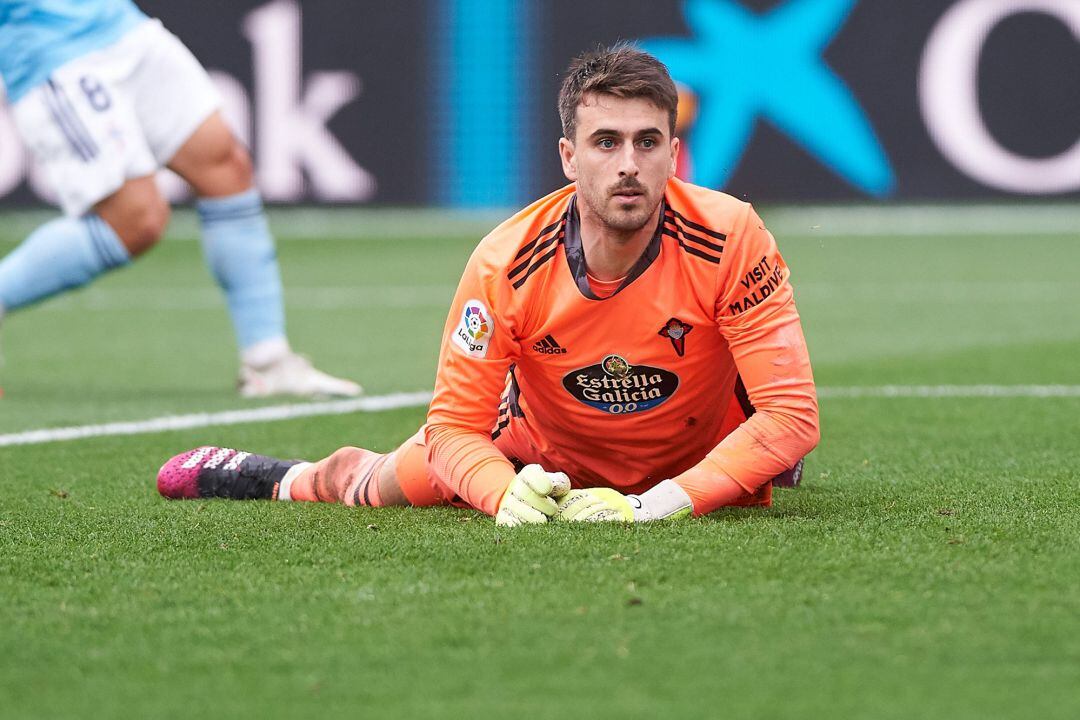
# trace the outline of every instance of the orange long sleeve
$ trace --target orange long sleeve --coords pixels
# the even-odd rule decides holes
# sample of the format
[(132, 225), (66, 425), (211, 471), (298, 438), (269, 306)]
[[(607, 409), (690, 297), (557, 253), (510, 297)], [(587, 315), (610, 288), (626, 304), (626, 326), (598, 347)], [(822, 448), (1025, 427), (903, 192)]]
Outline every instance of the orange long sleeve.
[(740, 237), (726, 246), (730, 254), (722, 271), (716, 320), (721, 334), (726, 340), (755, 412), (693, 467), (674, 478), (693, 499), (695, 514), (705, 514), (758, 489), (762, 484), (791, 467), (815, 447), (820, 437), (817, 399), (809, 357), (789, 279), (789, 271), (778, 251), (774, 240), (753, 211), (749, 209)]
[(505, 386), (508, 369), (519, 352), (514, 336), (512, 313), (495, 313), (493, 309), (507, 306), (505, 282), (500, 282), (503, 273), (485, 252), (486, 246), (483, 242), (470, 259), (461, 279), (444, 330), (434, 394), (425, 431), (429, 468), (447, 488), (471, 506), (493, 516), (496, 512), (502, 496), (515, 474), (513, 466), (493, 444), (490, 434), (498, 415), (500, 395)]
[(493, 444), (489, 434), (446, 425), (430, 425), (426, 427), (426, 441), (429, 448), (429, 467), (445, 485), (451, 488), (471, 506), (490, 515), (496, 515), (503, 494), (515, 475), (514, 467)]

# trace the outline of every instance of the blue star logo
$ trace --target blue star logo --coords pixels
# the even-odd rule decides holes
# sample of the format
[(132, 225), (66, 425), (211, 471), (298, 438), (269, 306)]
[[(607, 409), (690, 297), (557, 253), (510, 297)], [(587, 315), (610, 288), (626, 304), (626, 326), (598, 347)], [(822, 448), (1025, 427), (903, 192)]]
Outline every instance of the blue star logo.
[(692, 181), (710, 187), (722, 187), (734, 170), (748, 144), (757, 118), (765, 118), (848, 182), (868, 193), (879, 197), (891, 193), (896, 185), (892, 168), (868, 120), (852, 93), (824, 62), (822, 53), (859, 0), (790, 0), (762, 15), (753, 14), (733, 0), (684, 0), (684, 17), (696, 36), (692, 38), (651, 38), (641, 45), (667, 65), (674, 79), (696, 95), (697, 116), (687, 140), (692, 161)]

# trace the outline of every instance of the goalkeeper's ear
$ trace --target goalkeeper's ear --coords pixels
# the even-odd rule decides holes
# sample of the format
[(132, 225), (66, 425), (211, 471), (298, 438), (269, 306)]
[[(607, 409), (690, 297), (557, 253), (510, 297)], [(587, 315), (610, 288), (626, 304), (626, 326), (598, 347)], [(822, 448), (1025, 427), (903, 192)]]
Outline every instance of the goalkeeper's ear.
[(575, 146), (572, 140), (562, 137), (559, 141), (559, 154), (564, 175), (569, 181), (574, 182), (578, 181), (578, 174), (576, 164), (576, 157)]

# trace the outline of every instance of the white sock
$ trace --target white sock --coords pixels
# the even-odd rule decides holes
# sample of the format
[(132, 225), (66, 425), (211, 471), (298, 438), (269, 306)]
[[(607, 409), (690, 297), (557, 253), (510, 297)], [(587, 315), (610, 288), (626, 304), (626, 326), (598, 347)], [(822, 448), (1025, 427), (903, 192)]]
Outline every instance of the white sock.
[(313, 463), (301, 462), (289, 468), (280, 482), (277, 499), (279, 501), (292, 501), (291, 492), (291, 485), (295, 478), (308, 467)]

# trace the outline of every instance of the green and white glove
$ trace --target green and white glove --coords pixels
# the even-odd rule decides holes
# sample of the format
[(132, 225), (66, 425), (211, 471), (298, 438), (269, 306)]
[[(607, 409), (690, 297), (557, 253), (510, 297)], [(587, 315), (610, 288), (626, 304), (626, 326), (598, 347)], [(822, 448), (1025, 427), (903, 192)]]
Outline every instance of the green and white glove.
[(496, 524), (500, 526), (515, 526), (523, 524), (545, 523), (559, 511), (556, 500), (570, 491), (570, 483), (566, 474), (561, 472), (547, 472), (539, 465), (533, 464), (524, 467), (514, 478), (503, 495), (496, 516)]
[(628, 522), (644, 522), (667, 519), (681, 519), (692, 515), (692, 499), (678, 484), (671, 480), (665, 480), (640, 495), (624, 495), (611, 488), (594, 488), (571, 490), (562, 496), (558, 503), (558, 519), (573, 522), (601, 522), (605, 521)]

